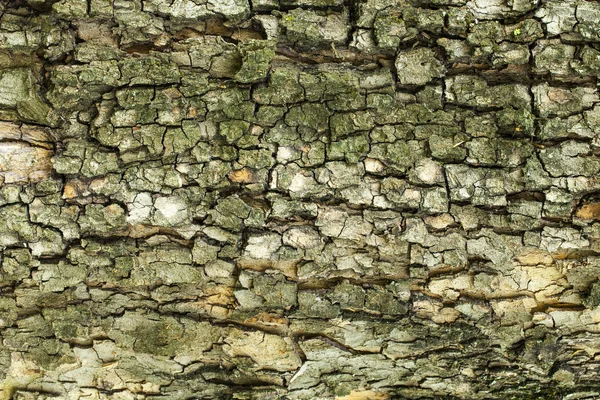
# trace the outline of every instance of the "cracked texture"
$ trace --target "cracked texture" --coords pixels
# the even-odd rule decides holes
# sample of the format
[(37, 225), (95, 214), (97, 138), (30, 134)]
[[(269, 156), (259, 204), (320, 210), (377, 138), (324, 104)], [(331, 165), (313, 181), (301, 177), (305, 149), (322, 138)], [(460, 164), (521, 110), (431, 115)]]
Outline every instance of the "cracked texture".
[(0, 399), (341, 399), (590, 399), (599, 397), (600, 306), (600, 94), (600, 4), (581, 0), (297, 0), (20, 0), (0, 3)]

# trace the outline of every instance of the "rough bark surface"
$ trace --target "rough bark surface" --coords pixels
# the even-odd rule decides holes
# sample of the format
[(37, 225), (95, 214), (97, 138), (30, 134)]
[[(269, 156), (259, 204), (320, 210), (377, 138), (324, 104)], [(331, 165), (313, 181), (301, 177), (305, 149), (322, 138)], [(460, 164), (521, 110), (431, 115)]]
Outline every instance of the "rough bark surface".
[(0, 13), (0, 399), (340, 399), (600, 399), (600, 157), (600, 1), (567, 0), (16, 0), (2, 2)]

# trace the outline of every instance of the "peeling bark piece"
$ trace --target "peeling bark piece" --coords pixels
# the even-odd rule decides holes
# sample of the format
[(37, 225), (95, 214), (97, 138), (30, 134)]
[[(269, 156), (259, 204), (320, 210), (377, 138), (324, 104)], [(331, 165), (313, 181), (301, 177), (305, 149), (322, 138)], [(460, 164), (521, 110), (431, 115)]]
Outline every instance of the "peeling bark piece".
[(379, 47), (386, 51), (395, 52), (403, 41), (414, 39), (418, 32), (416, 28), (408, 26), (405, 21), (401, 18), (401, 10), (392, 9), (384, 14), (380, 13), (375, 17), (374, 26), (374, 34), (377, 45)]
[(156, 11), (170, 16), (176, 19), (195, 20), (209, 17), (217, 15), (236, 21), (242, 20), (250, 11), (250, 6), (247, 0), (176, 0), (175, 2), (163, 0), (143, 0), (144, 6), (144, 10), (151, 11)]
[(596, 42), (600, 41), (600, 28), (597, 22), (600, 18), (600, 6), (596, 3), (588, 2), (584, 2), (577, 5), (575, 16), (578, 23), (576, 26), (578, 31), (585, 40)]
[(320, 8), (323, 7), (338, 7), (344, 5), (344, 0), (280, 0), (281, 6), (299, 6)]
[(425, 48), (420, 48), (399, 53), (397, 57), (395, 63), (400, 83), (411, 85), (423, 85), (436, 78), (444, 77), (445, 70), (440, 61), (436, 58), (435, 54), (431, 49)]
[(202, 36), (202, 37), (188, 39), (180, 49), (180, 51), (185, 51), (191, 63), (192, 68), (200, 68), (209, 72), (211, 76), (219, 78), (233, 78), (239, 70), (242, 64), (242, 57), (235, 45), (228, 43), (222, 38), (218, 36)]
[(238, 46), (243, 57), (242, 64), (234, 77), (235, 80), (242, 83), (251, 83), (260, 81), (267, 78), (272, 59), (275, 58), (274, 43), (266, 41), (251, 40), (239, 44)]
[(250, 357), (256, 365), (256, 369), (266, 369), (284, 372), (285, 371), (294, 371), (301, 366), (301, 361), (295, 352), (290, 339), (260, 332), (246, 332), (234, 329), (229, 332), (225, 342), (224, 350), (230, 357), (243, 356)]
[(525, 109), (529, 110), (531, 106), (531, 96), (527, 87), (519, 84), (506, 84), (491, 86), (482, 78), (476, 76), (466, 75), (460, 75), (446, 79), (446, 99), (448, 102), (471, 107), (512, 107), (518, 109)]
[(532, 10), (538, 5), (539, 0), (472, 0), (468, 2), (468, 6), (472, 11), (475, 17), (481, 19), (498, 19), (505, 18), (509, 16), (513, 17), (523, 15)]
[(29, 145), (27, 142), (18, 141), (14, 142), (0, 142), (0, 178), (2, 184), (9, 184), (14, 183), (23, 184), (33, 182), (38, 182), (48, 178), (52, 172), (52, 164), (51, 159), (53, 155), (52, 151), (47, 149)]
[(554, 87), (547, 84), (540, 84), (532, 87), (532, 91), (534, 95), (536, 111), (543, 117), (556, 116), (568, 116), (582, 111), (585, 109), (590, 109), (596, 102), (600, 101), (600, 97), (594, 88), (580, 87), (570, 89), (559, 87)]
[(283, 15), (280, 23), (286, 30), (286, 36), (287, 40), (303, 48), (330, 48), (337, 45), (340, 46), (345, 44), (348, 39), (349, 34), (348, 23), (348, 13), (346, 9), (341, 13), (326, 13), (315, 11), (310, 11), (300, 8), (296, 8)]
[(13, 70), (4, 70), (0, 76), (0, 105), (5, 106), (9, 106), (16, 107), (17, 102), (26, 100), (29, 96), (30, 86), (31, 86), (29, 72), (24, 69), (17, 69)]
[(53, 3), (53, 8), (56, 13), (60, 16), (64, 18), (81, 18), (87, 15), (87, 3), (77, 0), (61, 0), (54, 4)]
[(519, 192), (523, 186), (520, 178), (521, 172), (517, 170), (509, 174), (505, 174), (496, 170), (481, 168), (471, 168), (461, 165), (447, 165), (446, 170), (450, 194), (450, 199), (456, 201), (471, 201), (475, 204), (492, 206), (497, 205), (503, 206), (506, 205), (506, 194)]
[(243, 169), (235, 170), (231, 171), (228, 176), (230, 180), (234, 183), (254, 183), (259, 182), (256, 175), (255, 171), (249, 168), (241, 168)]
[(573, 175), (588, 176), (595, 176), (600, 170), (600, 159), (594, 155), (590, 155), (591, 148), (586, 144), (573, 141), (565, 141), (559, 146), (542, 149), (539, 154), (540, 159), (548, 173), (553, 177)]
[(536, 16), (541, 18), (542, 22), (546, 24), (546, 28), (549, 34), (553, 36), (569, 32), (571, 32), (578, 22), (575, 15), (577, 8), (577, 2), (573, 0), (565, 0), (557, 1), (555, 0), (544, 3), (542, 7), (536, 11)]
[(583, 205), (576, 211), (575, 216), (581, 219), (589, 221), (600, 220), (600, 203), (588, 203)]
[(540, 40), (532, 51), (534, 64), (534, 71), (537, 73), (551, 73), (557, 75), (569, 75), (574, 72), (571, 66), (577, 47), (561, 43), (560, 40), (554, 40), (544, 41)]
[(390, 398), (388, 394), (380, 392), (372, 391), (368, 390), (364, 391), (354, 390), (351, 393), (345, 396), (336, 397), (336, 400), (387, 400)]
[(521, 264), (526, 265), (551, 265), (554, 261), (553, 257), (547, 252), (541, 250), (535, 249), (531, 249), (533, 250), (526, 251), (516, 256), (515, 260)]

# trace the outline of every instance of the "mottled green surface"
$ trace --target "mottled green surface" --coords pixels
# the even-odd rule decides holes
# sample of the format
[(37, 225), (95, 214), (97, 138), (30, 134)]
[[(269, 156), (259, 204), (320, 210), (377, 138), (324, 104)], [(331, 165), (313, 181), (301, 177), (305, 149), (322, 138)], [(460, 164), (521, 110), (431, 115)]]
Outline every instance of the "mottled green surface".
[(0, 4), (0, 399), (348, 399), (599, 399), (600, 363), (600, 92), (600, 6), (597, 1), (521, 0), (18, 0)]

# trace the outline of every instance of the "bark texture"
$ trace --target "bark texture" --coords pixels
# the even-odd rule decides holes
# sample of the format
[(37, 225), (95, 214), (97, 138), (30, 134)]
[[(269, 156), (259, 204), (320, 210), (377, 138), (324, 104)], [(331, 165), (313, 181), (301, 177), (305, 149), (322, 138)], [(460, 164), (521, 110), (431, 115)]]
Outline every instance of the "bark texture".
[(0, 17), (0, 399), (263, 399), (600, 399), (600, 159), (600, 1), (571, 0), (16, 0), (1, 2)]

